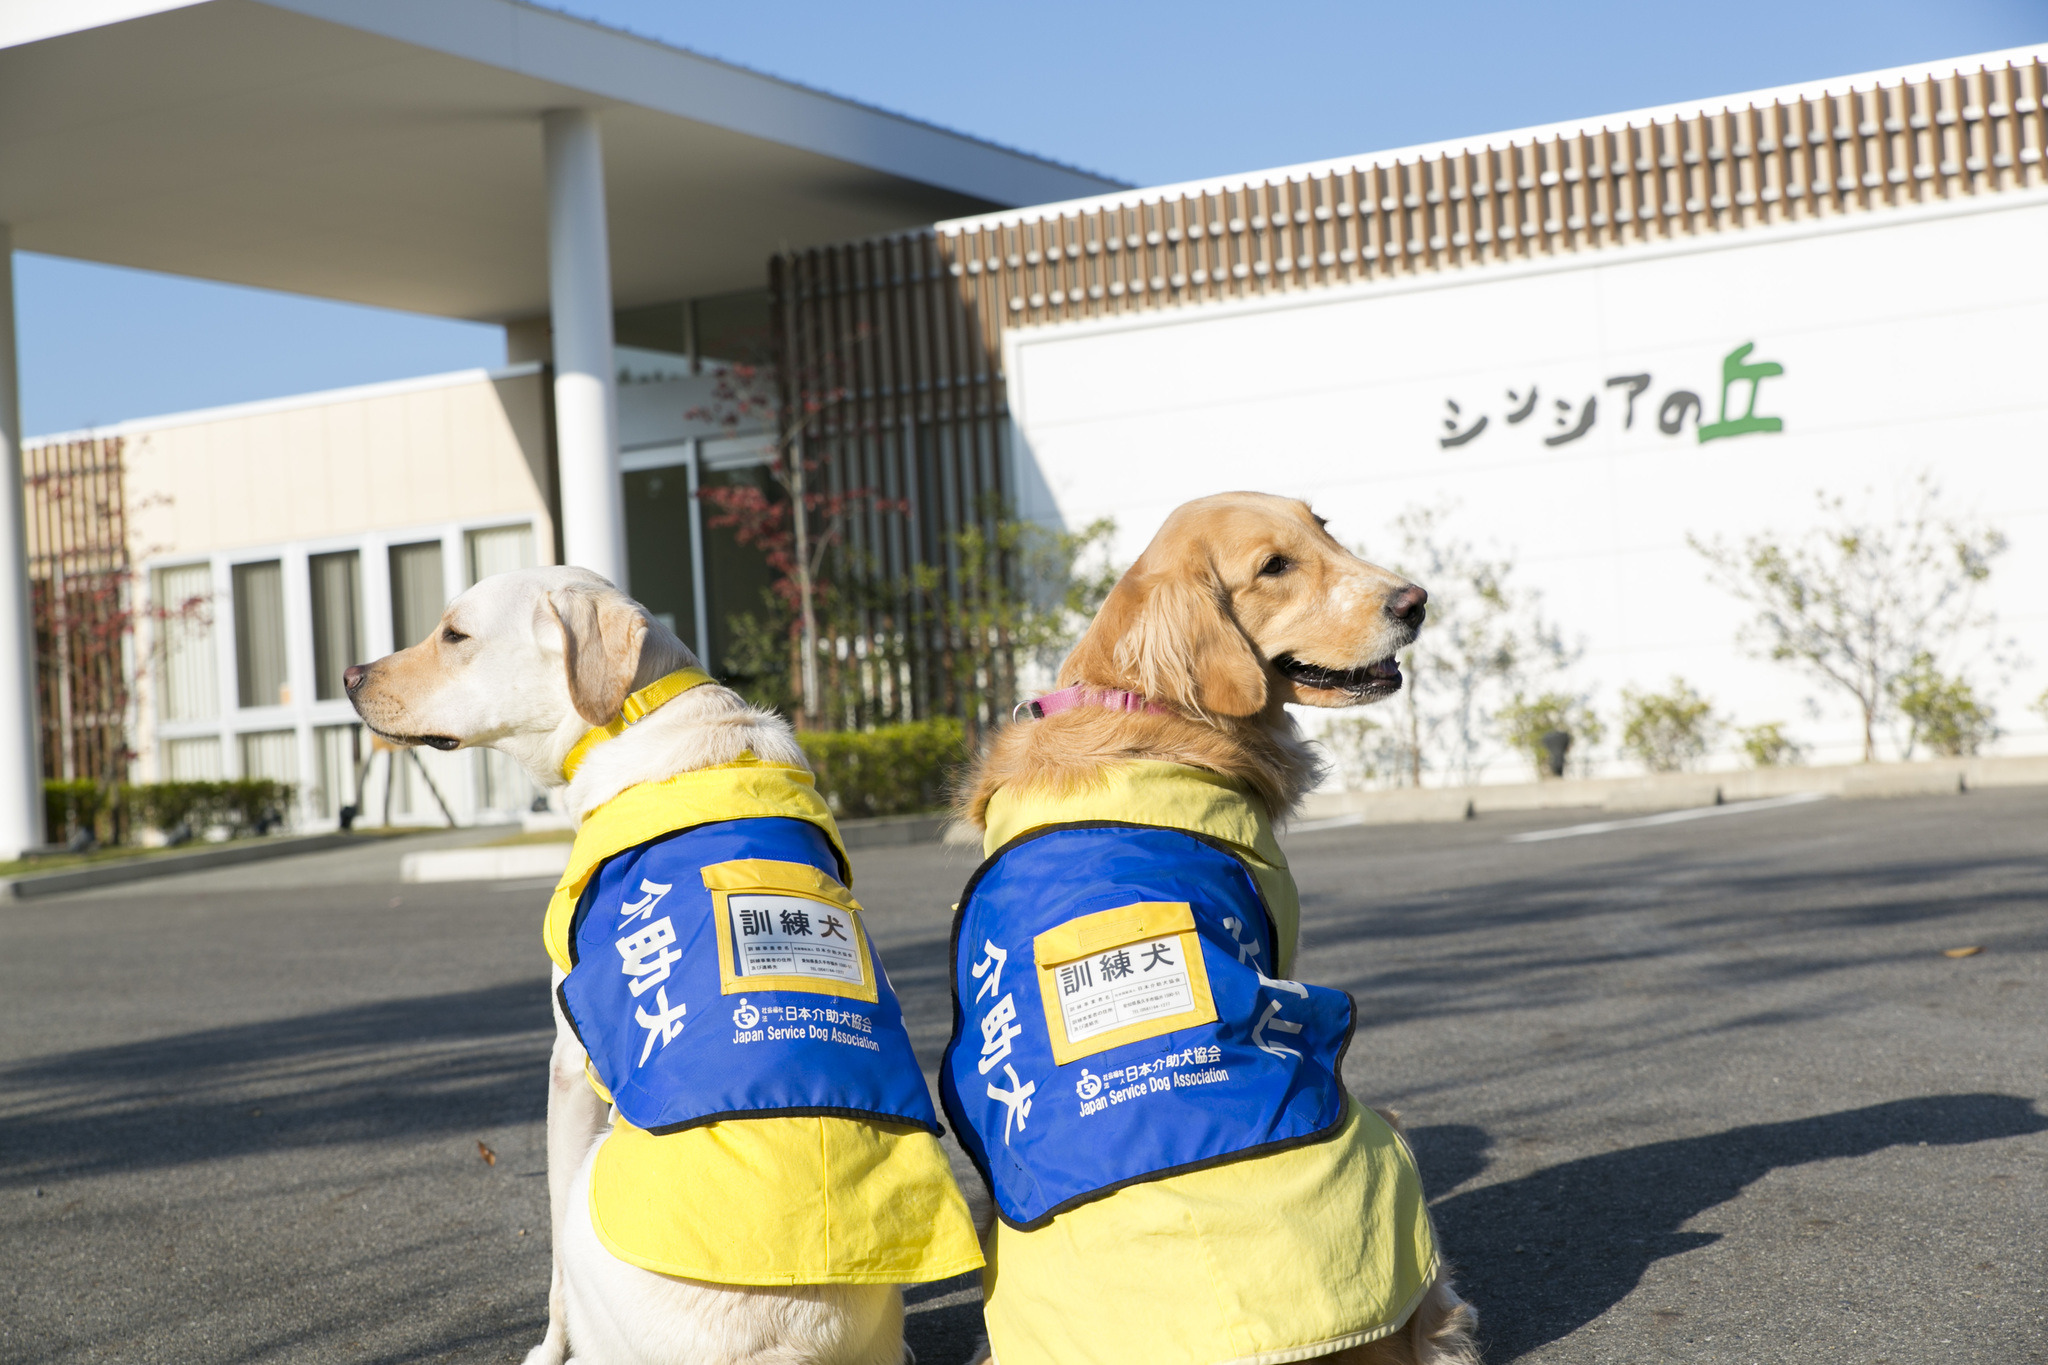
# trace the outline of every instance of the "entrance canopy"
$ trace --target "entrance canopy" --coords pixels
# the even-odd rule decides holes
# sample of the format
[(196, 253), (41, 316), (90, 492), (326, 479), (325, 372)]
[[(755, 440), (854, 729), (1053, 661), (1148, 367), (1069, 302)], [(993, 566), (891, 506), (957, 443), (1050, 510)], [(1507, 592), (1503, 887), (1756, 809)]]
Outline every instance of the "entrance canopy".
[(22, 515), (10, 248), (484, 322), (547, 322), (562, 556), (628, 587), (612, 328), (615, 310), (761, 288), (774, 253), (980, 212), (1102, 193), (1115, 182), (511, 0), (0, 0), (0, 860), (41, 839), (35, 651)]
[(459, 318), (499, 322), (548, 312), (548, 201), (540, 115), (561, 108), (592, 110), (601, 120), (614, 305), (621, 308), (760, 286), (771, 253), (993, 209), (1102, 193), (1117, 182), (512, 0), (207, 0), (12, 0), (0, 8), (0, 217), (20, 249)]

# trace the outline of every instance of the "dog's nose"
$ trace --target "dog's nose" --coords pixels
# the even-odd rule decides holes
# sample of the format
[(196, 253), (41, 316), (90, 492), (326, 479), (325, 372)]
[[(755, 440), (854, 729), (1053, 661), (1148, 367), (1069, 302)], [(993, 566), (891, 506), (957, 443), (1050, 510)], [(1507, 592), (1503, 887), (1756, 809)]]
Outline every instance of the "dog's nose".
[(1428, 597), (1427, 591), (1418, 585), (1410, 583), (1390, 596), (1385, 608), (1388, 615), (1405, 624), (1420, 626), (1426, 615), (1425, 607)]
[(368, 670), (365, 665), (350, 665), (343, 671), (343, 679), (345, 690), (352, 695), (360, 686), (367, 676)]

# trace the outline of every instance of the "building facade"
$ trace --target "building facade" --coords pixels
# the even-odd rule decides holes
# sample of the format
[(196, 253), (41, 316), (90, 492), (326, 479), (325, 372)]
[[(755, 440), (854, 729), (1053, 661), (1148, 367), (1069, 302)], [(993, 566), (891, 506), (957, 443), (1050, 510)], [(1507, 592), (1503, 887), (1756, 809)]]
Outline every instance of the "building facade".
[[(830, 496), (848, 495), (835, 571), (859, 610), (829, 643), (853, 721), (952, 713), (993, 723), (1030, 683), (930, 602), (974, 593), (958, 534), (1010, 515), (1069, 530), (1113, 517), (1117, 559), (1132, 559), (1173, 505), (1203, 493), (1248, 487), (1309, 497), (1343, 540), (1422, 579), (1454, 614), (1459, 585), (1429, 580), (1437, 551), (1506, 566), (1519, 612), (1555, 626), (1567, 662), (1525, 683), (1582, 695), (1612, 723), (1621, 694), (1686, 681), (1729, 723), (1709, 765), (1740, 763), (1732, 727), (1777, 722), (1818, 762), (1857, 757), (1861, 727), (1846, 700), (1745, 645), (1749, 609), (1714, 580), (1701, 547), (1804, 536), (1828, 520), (1825, 499), (1884, 520), (1938, 485), (1943, 516), (1992, 528), (2008, 542), (1982, 589), (1926, 645), (1997, 709), (2000, 752), (2048, 751), (2048, 719), (2031, 705), (2048, 684), (2047, 392), (2048, 322), (2048, 52), (2027, 50), (1266, 172), (997, 213), (785, 255), (769, 264), (770, 289), (617, 313), (618, 433), (628, 586), (721, 672), (771, 579), (758, 550), (739, 544), (701, 494), (766, 482), (774, 438), (720, 386), (734, 359), (774, 361), (756, 380), (785, 412), (816, 411), (799, 444)], [(343, 804), (419, 823), (515, 817), (536, 795), (501, 759), (473, 752), (371, 762), (339, 684), (340, 667), (422, 639), (448, 599), (492, 571), (561, 560), (560, 486), (544, 325), (509, 327), (512, 368), (164, 418), (30, 444), (32, 469), (70, 450), (80, 490), (119, 486), (119, 562), (150, 606), (133, 651), (136, 777), (274, 776), (300, 785), (302, 826), (331, 825)], [(105, 716), (46, 687), (45, 767), (106, 748)], [(1523, 776), (1528, 763), (1486, 732), (1465, 775)], [(1583, 770), (1627, 770), (1613, 745), (1577, 755)], [(40, 583), (100, 562), (46, 555)]]
[[(2033, 705), (2048, 680), (2048, 459), (2044, 459), (2048, 322), (2047, 52), (2028, 50), (948, 222), (927, 234), (804, 253), (788, 261), (784, 305), (821, 328), (835, 311), (887, 316), (914, 301), (979, 336), (979, 364), (1007, 418), (1009, 491), (1021, 514), (1067, 528), (1114, 516), (1120, 557), (1133, 558), (1171, 507), (1199, 493), (1249, 487), (1309, 497), (1341, 538), (1428, 581), (1418, 519), (1472, 558), (1504, 563), (1562, 635), (1570, 665), (1529, 682), (1585, 695), (1613, 721), (1622, 689), (1655, 691), (1682, 677), (1730, 723), (1710, 764), (1739, 763), (1735, 726), (1780, 722), (1816, 762), (1859, 757), (1861, 722), (1847, 698), (1742, 644), (1750, 609), (1712, 581), (1700, 546), (1802, 536), (1827, 520), (1823, 498), (1879, 519), (1911, 514), (1923, 481), (1939, 486), (1942, 515), (1992, 528), (2009, 542), (1982, 588), (1926, 645), (1997, 708), (2000, 752), (2048, 751), (2048, 719)], [(1473, 766), (1491, 779), (1530, 771), (1492, 735)], [(862, 260), (924, 252), (931, 270), (862, 271)], [(1627, 770), (1612, 745), (1594, 755), (1593, 770)], [(913, 379), (943, 390), (938, 363)], [(1434, 585), (1448, 611), (1457, 587)]]
[[(296, 785), (295, 827), (332, 828), (351, 804), (367, 823), (421, 824), (519, 819), (541, 793), (508, 758), (484, 751), (388, 756), (360, 726), (342, 688), (342, 669), (427, 638), (449, 600), (494, 572), (561, 562), (546, 368), (530, 362), (491, 372), (468, 372), (149, 419), (29, 442), (32, 574), (46, 625), (52, 584), (72, 583), (69, 628), (44, 640), (45, 775), (157, 781), (265, 777)], [(728, 647), (728, 622), (757, 603), (767, 571), (694, 496), (701, 488), (758, 480), (772, 444), (763, 431), (717, 421), (716, 362), (641, 322), (640, 346), (621, 346), (620, 429), (631, 582), (649, 609), (709, 659)], [(114, 659), (127, 670), (125, 688), (99, 676), (81, 620), (103, 597), (120, 615)]]

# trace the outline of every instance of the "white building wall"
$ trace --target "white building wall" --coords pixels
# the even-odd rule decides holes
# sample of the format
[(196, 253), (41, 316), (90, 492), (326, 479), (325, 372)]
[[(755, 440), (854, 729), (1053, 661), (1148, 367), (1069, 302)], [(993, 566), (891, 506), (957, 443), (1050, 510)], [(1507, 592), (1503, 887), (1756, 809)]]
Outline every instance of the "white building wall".
[[(467, 589), (476, 577), (527, 563), (555, 563), (545, 397), (539, 365), (467, 372), (138, 420), (109, 429), (40, 438), (55, 442), (86, 435), (122, 437), (130, 543), (145, 593), (208, 598), (201, 615), (139, 632), (134, 776), (137, 781), (270, 775), (297, 782), (300, 790), (299, 828), (330, 828), (353, 783), (331, 770), (357, 717), (345, 697), (317, 697), (309, 558), (343, 550), (357, 553), (362, 662), (413, 643), (395, 633), (389, 556), (394, 546), (440, 543), (444, 601)], [(715, 374), (627, 384), (621, 391), (621, 431), (629, 469), (750, 463), (765, 457), (757, 432), (705, 419), (721, 402)], [(288, 682), (277, 705), (242, 706), (238, 695), (232, 578), (235, 566), (271, 560), (281, 566)], [(459, 821), (511, 820), (536, 793), (512, 761), (480, 750), (445, 753), (422, 749), (416, 757)], [(444, 815), (408, 758), (390, 795), (394, 824), (438, 824)], [(391, 765), (375, 757), (356, 800), (368, 825), (382, 822)], [(212, 705), (168, 706), (163, 692), (173, 670), (187, 693), (207, 687)], [(701, 548), (700, 514), (693, 502), (683, 533)], [(341, 792), (321, 791), (324, 751), (328, 778)], [(704, 573), (696, 572), (701, 622)], [(473, 537), (485, 539), (472, 563)], [(250, 772), (252, 758), (272, 771)]]
[[(161, 570), (201, 570), (212, 585), (203, 625), (183, 625), (187, 655), (209, 650), (218, 701), (211, 714), (173, 719), (161, 702), (161, 644), (146, 630), (137, 653), (151, 664), (138, 677), (137, 781), (193, 776), (279, 776), (300, 785), (300, 828), (332, 828), (335, 808), (354, 794), (367, 825), (382, 821), (391, 760), (375, 758), (360, 794), (339, 771), (326, 774), (338, 791), (321, 792), (323, 746), (334, 769), (335, 732), (358, 721), (345, 697), (317, 698), (308, 559), (335, 550), (358, 554), (362, 661), (413, 642), (395, 639), (388, 563), (391, 546), (439, 541), (445, 599), (469, 587), (471, 534), (519, 527), (535, 563), (554, 562), (545, 409), (539, 366), (490, 373), (472, 372), (148, 419), (96, 434), (123, 436), (131, 546), (143, 591), (155, 591)], [(233, 566), (268, 560), (282, 565), (288, 685), (277, 705), (242, 706), (237, 692)], [(513, 819), (531, 796), (522, 775), (484, 772), (484, 754), (420, 752), (419, 759), (458, 820)], [(435, 824), (444, 818), (434, 798), (405, 760), (391, 806), (394, 823)], [(196, 658), (185, 658), (186, 673), (204, 676)], [(495, 544), (490, 559), (502, 561), (507, 546)]]
[[(1688, 540), (1813, 526), (1816, 490), (1889, 505), (1924, 470), (1939, 480), (1951, 511), (1982, 516), (2011, 538), (1983, 599), (2025, 659), (2000, 665), (1971, 637), (1931, 641), (1948, 670), (1964, 669), (1998, 704), (2002, 753), (2048, 751), (2048, 729), (2031, 705), (2048, 676), (2048, 251), (2048, 197), (2015, 194), (1929, 210), (1897, 210), (1673, 245), (1604, 250), (1571, 259), (1015, 332), (1007, 345), (1023, 514), (1072, 526), (1113, 515), (1121, 561), (1135, 557), (1171, 507), (1205, 493), (1242, 487), (1309, 497), (1342, 540), (1391, 559), (1394, 518), (1407, 508), (1451, 505), (1451, 531), (1513, 557), (1519, 582), (1541, 590), (1546, 611), (1587, 647), (1575, 674), (1611, 720), (1621, 686), (1658, 687), (1680, 674), (1741, 724), (1784, 720), (1821, 762), (1857, 758), (1860, 730), (1850, 707), (1784, 666), (1748, 658), (1734, 646), (1744, 608), (1712, 585)], [(1657, 406), (1674, 388), (1694, 391), (1717, 418), (1723, 356), (1747, 341), (1786, 373), (1763, 382), (1756, 413), (1782, 417), (1785, 430), (1710, 441), (1659, 432)], [(1489, 426), (1467, 444), (1443, 448), (1447, 398)], [(1561, 398), (1573, 423), (1591, 397), (1596, 420), (1583, 437), (1550, 447)], [(1625, 393), (1607, 378), (1648, 372), (1653, 380), (1624, 426)], [(1527, 421), (1509, 426), (1510, 399), (1534, 383), (1542, 396)], [(1516, 758), (1495, 766), (1497, 777), (1527, 772)], [(1742, 412), (1748, 386), (1736, 386), (1730, 415)]]

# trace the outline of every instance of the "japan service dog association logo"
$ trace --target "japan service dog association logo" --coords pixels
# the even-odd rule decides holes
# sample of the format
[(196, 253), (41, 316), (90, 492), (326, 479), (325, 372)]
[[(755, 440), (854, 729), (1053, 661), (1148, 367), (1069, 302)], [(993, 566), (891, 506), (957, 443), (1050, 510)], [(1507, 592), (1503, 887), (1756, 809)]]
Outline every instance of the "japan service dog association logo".
[(753, 1029), (760, 1021), (762, 1014), (743, 996), (739, 1006), (735, 1009), (732, 1016), (735, 1026), (742, 1030)]
[(1079, 1098), (1085, 1101), (1095, 1098), (1102, 1089), (1102, 1079), (1084, 1067), (1075, 1088)]

